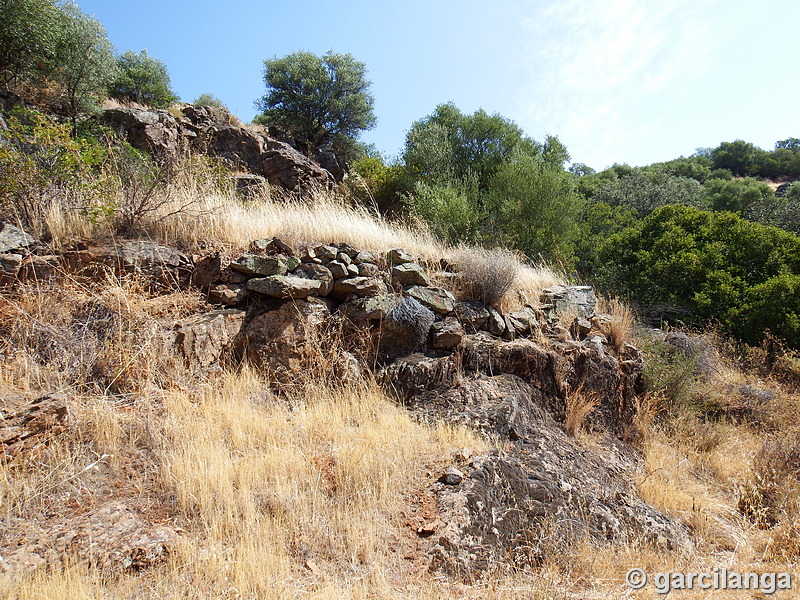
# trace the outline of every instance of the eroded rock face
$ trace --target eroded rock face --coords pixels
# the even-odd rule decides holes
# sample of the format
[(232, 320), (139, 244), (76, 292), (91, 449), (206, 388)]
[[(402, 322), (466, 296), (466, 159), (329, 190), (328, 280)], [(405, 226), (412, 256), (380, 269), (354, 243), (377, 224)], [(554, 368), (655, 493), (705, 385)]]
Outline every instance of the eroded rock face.
[(234, 344), (238, 355), (249, 360), (253, 364), (277, 374), (299, 373), (307, 350), (306, 346), (331, 315), (326, 303), (314, 298), (307, 300), (297, 300), (286, 302), (276, 310), (265, 312), (251, 319), (237, 336)]
[(37, 538), (6, 554), (3, 558), (4, 568), (13, 574), (32, 571), (47, 565), (67, 564), (77, 561), (96, 568), (107, 574), (116, 574), (126, 571), (137, 571), (164, 562), (179, 538), (175, 530), (164, 526), (156, 526), (146, 521), (120, 501), (108, 501), (91, 512), (67, 520), (48, 532), (41, 532)]
[(104, 111), (101, 119), (137, 149), (150, 153), (160, 160), (173, 160), (188, 151), (203, 152), (222, 158), (234, 169), (243, 170), (266, 179), (270, 183), (291, 191), (302, 191), (329, 187), (335, 183), (333, 175), (318, 164), (287, 144), (270, 138), (263, 129), (253, 129), (235, 125), (226, 109), (189, 106), (182, 108), (182, 117), (176, 118), (166, 111), (135, 108), (115, 108)]
[(91, 276), (102, 274), (104, 270), (110, 269), (117, 274), (138, 274), (146, 276), (153, 282), (171, 287), (183, 287), (190, 278), (192, 271), (190, 259), (183, 253), (173, 248), (145, 240), (125, 240), (119, 243), (111, 243), (92, 246), (85, 249), (68, 252), (64, 258), (70, 269), (78, 273)]
[[(460, 484), (433, 483), (432, 488), (438, 499), (440, 519), (431, 539), (432, 568), (467, 577), (477, 576), (490, 565), (508, 564), (508, 557), (528, 565), (544, 557), (551, 547), (580, 540), (551, 540), (548, 548), (538, 542), (537, 531), (547, 521), (567, 520), (577, 524), (580, 538), (624, 543), (642, 538), (665, 550), (688, 550), (692, 547), (688, 530), (638, 499), (633, 485), (640, 459), (636, 452), (613, 436), (606, 436), (590, 451), (566, 434), (540, 391), (517, 376), (505, 374), (496, 376), (481, 375), (449, 390), (424, 392), (415, 397), (412, 407), (431, 421), (444, 421), (468, 425), (511, 442), (505, 450), (474, 458), (458, 469), (466, 475)], [(575, 528), (561, 533), (575, 535)]]
[(244, 311), (232, 309), (223, 309), (191, 316), (179, 322), (176, 328), (175, 343), (190, 367), (207, 371), (213, 368), (220, 368), (221, 364), (229, 357), (228, 353), (234, 340), (239, 333), (244, 322), (245, 315)]
[(42, 445), (52, 435), (63, 431), (68, 417), (68, 400), (66, 395), (54, 393), (40, 397), (28, 404), (10, 412), (0, 411), (0, 460), (11, 459), (20, 455), (35, 446)]

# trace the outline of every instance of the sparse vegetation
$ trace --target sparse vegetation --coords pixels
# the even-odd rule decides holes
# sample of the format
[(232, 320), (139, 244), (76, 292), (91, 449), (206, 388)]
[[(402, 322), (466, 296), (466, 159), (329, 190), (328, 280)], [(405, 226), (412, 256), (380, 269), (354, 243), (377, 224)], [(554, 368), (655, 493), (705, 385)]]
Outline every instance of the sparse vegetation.
[[(135, 149), (89, 116), (107, 92), (118, 100), (165, 108), (175, 100), (164, 63), (130, 51), (115, 59), (102, 25), (69, 2), (0, 0), (0, 83), (57, 115), (27, 107), (4, 111), (0, 123), (0, 215), (38, 238), (33, 251), (0, 257), (0, 542), (5, 554), (31, 538), (55, 557), (48, 568), (13, 574), (0, 555), (0, 595), (18, 600), (41, 598), (505, 598), (561, 600), (618, 595), (627, 569), (796, 571), (800, 562), (800, 246), (797, 225), (800, 141), (790, 137), (768, 152), (740, 140), (648, 168), (618, 165), (599, 173), (583, 164), (565, 168), (570, 154), (554, 135), (536, 143), (509, 119), (481, 110), (466, 115), (450, 102), (410, 126), (403, 155), (388, 164), (375, 150), (357, 146), (356, 137), (375, 123), (365, 65), (347, 54), (300, 52), (266, 61), (260, 122), (283, 129), (307, 156), (330, 146), (357, 176), (302, 192), (263, 181), (247, 199), (236, 195), (230, 166), (203, 154), (158, 159)], [(217, 280), (240, 292), (251, 282), (230, 261), (273, 235), (295, 248), (310, 269), (340, 261), (347, 278), (385, 267), (385, 250), (402, 248), (429, 271), (433, 287), (451, 288), (476, 308), (467, 317), (435, 303), (451, 296), (415, 300), (381, 279), (377, 297), (314, 300), (334, 317), (303, 340), (294, 372), (270, 372), (239, 356), (202, 370), (174, 351), (184, 318), (218, 309), (207, 281), (172, 289), (109, 261), (91, 272), (70, 264), (119, 236), (153, 240), (203, 258), (226, 257)], [(625, 488), (589, 498), (642, 511), (645, 502), (685, 530), (689, 544), (668, 547), (658, 527), (630, 536), (612, 515), (608, 538), (594, 537), (586, 503), (574, 510), (549, 504), (551, 496), (569, 500), (580, 490), (560, 479), (530, 500), (550, 516), (528, 520), (503, 557), (472, 572), (430, 572), (435, 550), (468, 553), (442, 518), (479, 501), (455, 488), (478, 460), (536, 453), (554, 440), (524, 431), (527, 418), (551, 432), (570, 461), (589, 453), (603, 483), (602, 461), (625, 454), (631, 465)], [(169, 525), (177, 537), (165, 562), (152, 568), (109, 570), (94, 556), (71, 563), (43, 535), (118, 498), (153, 525)], [(452, 377), (457, 406), (445, 417), (431, 417), (444, 401), (430, 386), (414, 400), (434, 412), (410, 411), (380, 386), (392, 363), (382, 364), (380, 336), (395, 326), (405, 331), (401, 351), (415, 355), (437, 380)], [(7, 426), (23, 403), (52, 392), (69, 395), (68, 417), (29, 446), (7, 451), (21, 427)], [(541, 305), (541, 290), (586, 276), (625, 299), (600, 300), (587, 339), (583, 312)], [(486, 478), (490, 496), (538, 482), (535, 463), (520, 463), (522, 476), (507, 481), (488, 467), (465, 477)], [(345, 321), (339, 308), (375, 301), (375, 331)], [(262, 297), (218, 312), (244, 319), (272, 312), (275, 298)], [(470, 411), (499, 389), (490, 410), (468, 427)], [(493, 331), (472, 325), (497, 313), (503, 312)], [(664, 331), (635, 324), (634, 308)], [(219, 108), (219, 99), (203, 93), (194, 104)], [(487, 510), (495, 537), (505, 516)], [(587, 384), (605, 385), (606, 393), (588, 392)], [(24, 258), (28, 276), (12, 274)], [(37, 264), (58, 278), (38, 277)], [(620, 434), (603, 422), (620, 419)], [(469, 387), (487, 379), (498, 388)], [(314, 253), (324, 243), (327, 263)]]

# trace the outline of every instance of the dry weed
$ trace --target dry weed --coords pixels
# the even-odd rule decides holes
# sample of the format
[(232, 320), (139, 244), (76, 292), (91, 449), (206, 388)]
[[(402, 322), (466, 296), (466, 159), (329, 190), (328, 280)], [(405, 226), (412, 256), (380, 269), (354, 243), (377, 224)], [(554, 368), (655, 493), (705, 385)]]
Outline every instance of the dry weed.
[(612, 298), (607, 300), (601, 298), (599, 302), (597, 312), (604, 312), (610, 314), (611, 320), (600, 324), (602, 333), (606, 336), (617, 353), (621, 352), (624, 346), (632, 336), (634, 329), (634, 316), (633, 312), (628, 305), (616, 298)]
[(581, 386), (574, 390), (568, 392), (566, 396), (565, 415), (565, 431), (572, 437), (577, 437), (584, 423), (586, 418), (601, 402), (601, 398), (597, 395), (584, 392)]

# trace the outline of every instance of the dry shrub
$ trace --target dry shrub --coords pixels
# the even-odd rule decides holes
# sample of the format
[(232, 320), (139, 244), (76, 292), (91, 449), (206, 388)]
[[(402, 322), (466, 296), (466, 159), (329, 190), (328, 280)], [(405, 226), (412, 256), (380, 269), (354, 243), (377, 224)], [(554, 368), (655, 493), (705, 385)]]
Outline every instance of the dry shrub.
[(602, 322), (600, 326), (602, 332), (607, 338), (618, 354), (622, 351), (624, 346), (632, 336), (634, 328), (634, 316), (633, 312), (628, 305), (616, 298), (612, 298), (601, 303), (602, 309), (597, 312), (606, 312), (611, 315), (611, 320), (606, 322)]
[(518, 277), (521, 265), (517, 257), (507, 251), (501, 250), (473, 249), (461, 249), (453, 254), (452, 260), (455, 270), (459, 274), (458, 285), (459, 296), (464, 300), (477, 300), (488, 306), (496, 305), (508, 294)]
[(790, 435), (772, 436), (764, 440), (762, 446), (754, 458), (751, 466), (752, 474), (751, 480), (740, 490), (738, 505), (740, 512), (760, 527), (770, 527), (786, 521), (792, 522), (800, 517), (800, 434), (795, 432)]
[(565, 429), (569, 436), (576, 437), (579, 433), (586, 418), (601, 402), (601, 398), (595, 394), (585, 393), (581, 386), (574, 390), (568, 392), (566, 397), (565, 416)]

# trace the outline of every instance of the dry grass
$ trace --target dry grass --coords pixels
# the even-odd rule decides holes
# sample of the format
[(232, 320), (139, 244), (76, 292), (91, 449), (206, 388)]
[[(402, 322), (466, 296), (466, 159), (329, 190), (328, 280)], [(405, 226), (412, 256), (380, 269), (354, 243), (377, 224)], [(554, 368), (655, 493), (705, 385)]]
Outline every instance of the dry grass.
[(628, 305), (616, 298), (606, 299), (601, 297), (598, 301), (597, 313), (606, 313), (611, 316), (611, 320), (607, 322), (601, 322), (600, 327), (602, 332), (607, 338), (618, 354), (621, 352), (625, 344), (629, 341), (633, 334), (634, 330), (634, 316), (633, 312)]
[(565, 431), (572, 437), (577, 437), (584, 423), (587, 416), (600, 404), (601, 400), (597, 395), (586, 393), (580, 387), (567, 393), (565, 411)]

